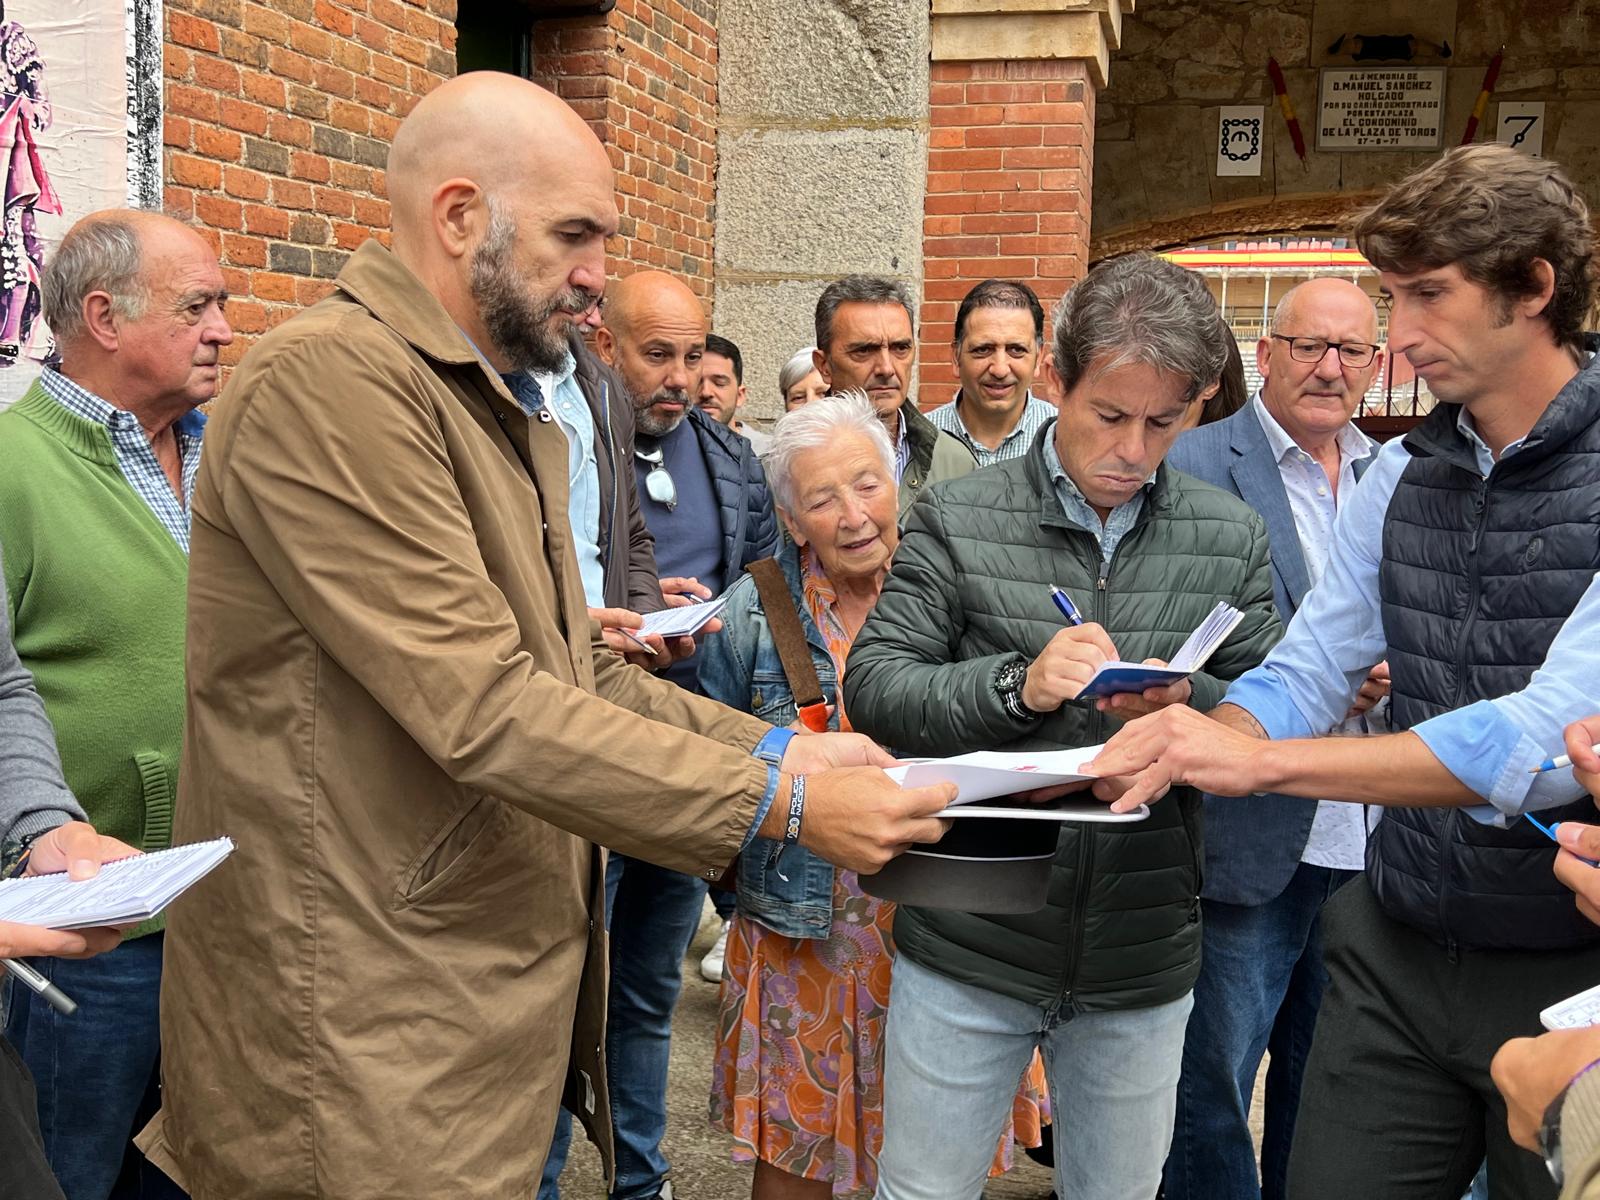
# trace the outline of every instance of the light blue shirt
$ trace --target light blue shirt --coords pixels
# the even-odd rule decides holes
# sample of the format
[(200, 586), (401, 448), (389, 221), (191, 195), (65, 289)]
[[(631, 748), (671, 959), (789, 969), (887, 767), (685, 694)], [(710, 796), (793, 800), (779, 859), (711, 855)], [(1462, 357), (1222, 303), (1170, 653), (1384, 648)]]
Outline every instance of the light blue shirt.
[(1130, 499), (1114, 508), (1103, 523), (1097, 513), (1067, 473), (1055, 446), (1054, 435), (1045, 439), (1044, 448), (1045, 465), (1051, 477), (1057, 498), (1066, 517), (1094, 534), (1101, 550), (1102, 562), (1102, 576), (1106, 573), (1120, 542), (1135, 525), (1142, 511), (1145, 494), (1155, 478), (1154, 472)]
[[(898, 411), (897, 416), (897, 429), (894, 444), (897, 483), (901, 481), (909, 464), (911, 452), (907, 430), (907, 425), (903, 411)], [(909, 396), (904, 403), (913, 403)]]
[[(1336, 488), (1331, 487), (1324, 466), (1284, 430), (1264, 403), (1259, 392), (1250, 401), (1277, 465), (1311, 585), (1320, 580), (1331, 550), (1339, 500), (1347, 502), (1356, 488), (1355, 463), (1370, 457), (1376, 445), (1348, 421), (1334, 437), (1338, 460)], [(1369, 818), (1366, 806), (1319, 800), (1300, 861), (1337, 870), (1362, 870)], [(1363, 734), (1373, 731), (1365, 716), (1348, 719), (1338, 727), (1344, 733)]]
[(139, 420), (133, 413), (117, 408), (82, 387), (54, 369), (46, 368), (38, 378), (44, 392), (75, 416), (107, 428), (117, 466), (135, 493), (142, 499), (186, 555), (190, 547), (190, 505), (200, 460), (205, 415), (196, 408), (178, 420), (173, 427), (180, 456), (182, 499), (176, 496)]
[(1055, 406), (1036, 397), (1030, 391), (1015, 427), (1002, 439), (1000, 445), (992, 449), (975, 439), (966, 427), (959, 410), (960, 397), (929, 412), (927, 416), (936, 427), (960, 440), (974, 456), (979, 468), (1021, 457), (1027, 453), (1038, 430), (1058, 414)]
[[(1335, 726), (1344, 716), (1371, 666), (1386, 656), (1378, 582), (1384, 518), (1410, 454), (1398, 439), (1384, 446), (1336, 517), (1333, 548), (1320, 581), (1305, 598), (1283, 638), (1261, 665), (1233, 682), (1226, 700), (1250, 712), (1272, 738), (1312, 737)], [(1529, 769), (1564, 751), (1562, 732), (1567, 724), (1596, 711), (1594, 682), (1600, 675), (1600, 581), (1590, 585), (1552, 643), (1545, 660), (1522, 691), (1469, 705), (1418, 724), (1412, 730), (1451, 773), (1492, 805), (1467, 810), (1486, 823), (1503, 824), (1525, 812), (1566, 804), (1582, 795), (1569, 769), (1534, 776)], [(1487, 477), (1495, 461), (1463, 409), (1457, 424), (1472, 445), (1480, 474)], [(1521, 439), (1505, 447), (1502, 460), (1521, 449)]]
[(604, 570), (599, 543), (601, 500), (597, 460), (597, 440), (593, 413), (576, 380), (574, 357), (568, 352), (563, 369), (557, 374), (535, 374), (548, 406), (567, 438), (569, 447), (569, 515), (587, 606), (597, 608), (605, 607)]

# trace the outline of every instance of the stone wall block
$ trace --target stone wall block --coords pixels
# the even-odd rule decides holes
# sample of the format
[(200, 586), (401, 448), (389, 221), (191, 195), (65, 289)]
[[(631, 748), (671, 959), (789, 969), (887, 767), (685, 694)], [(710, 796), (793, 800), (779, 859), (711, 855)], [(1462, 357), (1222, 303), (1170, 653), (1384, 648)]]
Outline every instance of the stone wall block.
[(928, 104), (929, 21), (927, 0), (794, 0), (776, 5), (770, 0), (722, 0), (717, 17), (720, 59), (720, 105), (725, 118), (743, 122), (763, 118), (813, 123), (835, 119), (922, 119)]
[(927, 136), (916, 130), (862, 128), (842, 131), (776, 129), (724, 135), (720, 140), (719, 213), (716, 260), (719, 271), (825, 275), (851, 263), (854, 270), (895, 275), (908, 272), (919, 257), (927, 149)]
[(745, 361), (745, 384), (748, 390), (750, 415), (767, 421), (781, 415), (783, 410), (777, 387), (778, 371), (793, 353), (814, 343), (814, 308), (826, 281), (805, 279), (739, 281), (724, 278), (718, 281), (716, 310), (713, 328), (739, 345)]

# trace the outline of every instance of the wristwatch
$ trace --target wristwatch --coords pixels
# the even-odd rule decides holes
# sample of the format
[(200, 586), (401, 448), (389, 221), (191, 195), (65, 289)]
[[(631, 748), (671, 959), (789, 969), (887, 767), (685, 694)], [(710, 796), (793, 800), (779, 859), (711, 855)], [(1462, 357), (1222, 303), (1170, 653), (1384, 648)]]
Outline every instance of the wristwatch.
[(1022, 701), (1022, 693), (1030, 663), (1025, 657), (1018, 654), (1000, 666), (996, 672), (992, 684), (992, 688), (1004, 711), (1015, 720), (1022, 721), (1038, 720), (1044, 714), (1031, 709)]

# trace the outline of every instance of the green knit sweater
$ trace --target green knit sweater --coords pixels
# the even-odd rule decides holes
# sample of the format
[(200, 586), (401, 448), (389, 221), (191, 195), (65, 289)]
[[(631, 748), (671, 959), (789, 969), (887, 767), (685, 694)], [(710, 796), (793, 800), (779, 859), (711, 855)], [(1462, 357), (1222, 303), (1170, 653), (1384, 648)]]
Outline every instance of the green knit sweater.
[[(108, 430), (67, 412), (36, 384), (0, 418), (0, 542), (5, 551), (6, 597), (17, 653), (33, 675), (57, 738), (67, 783), (99, 831), (148, 851), (168, 846), (185, 712), (184, 655), (187, 556), (119, 470)], [(161, 926), (154, 921), (134, 932), (141, 935)]]

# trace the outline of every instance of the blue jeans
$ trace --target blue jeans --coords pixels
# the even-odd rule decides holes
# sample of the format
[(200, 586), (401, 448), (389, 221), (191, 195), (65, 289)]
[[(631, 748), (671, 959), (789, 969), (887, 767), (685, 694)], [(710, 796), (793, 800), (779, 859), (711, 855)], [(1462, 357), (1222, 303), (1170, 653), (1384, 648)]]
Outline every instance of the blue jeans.
[(1046, 1009), (942, 976), (900, 955), (894, 965), (885, 1046), (883, 1143), (876, 1200), (969, 1200), (980, 1195), (1018, 1086), (1036, 1048), (1042, 1049), (1052, 1102), (1057, 1194), (1074, 1200), (1150, 1200), (1159, 1185), (1160, 1163), (1170, 1142), (1179, 1056), (1191, 1005), (1190, 995), (1150, 1008), (1083, 1014)]
[(30, 963), (80, 1006), (73, 1017), (63, 1017), (30, 990), (12, 980), (8, 984), (6, 1034), (34, 1076), (45, 1152), (68, 1200), (172, 1200), (185, 1194), (131, 1144), (131, 1139), (154, 1114), (159, 1102), (159, 1004), (163, 935), (158, 933), (130, 941), (107, 953), (87, 960), (35, 959)]
[[(608, 860), (606, 876), (610, 974), (607, 1040), (607, 1066), (616, 1154), (615, 1200), (641, 1200), (659, 1193), (670, 1168), (661, 1147), (666, 1127), (666, 1099), (672, 1015), (681, 989), (683, 959), (697, 929), (708, 884), (699, 878), (613, 853)], [(559, 1180), (571, 1143), (571, 1117), (562, 1111), (540, 1182), (539, 1200), (558, 1200)]]
[[(1202, 966), (1184, 1046), (1173, 1143), (1165, 1168), (1164, 1195), (1170, 1200), (1284, 1200), (1287, 1168), (1303, 1071), (1327, 977), (1322, 961), (1321, 910), (1326, 899), (1357, 874), (1301, 863), (1282, 894), (1261, 905), (1243, 906), (1204, 901)], [(1272, 1056), (1266, 1080), (1260, 1178), (1247, 1118), (1263, 1051)]]

